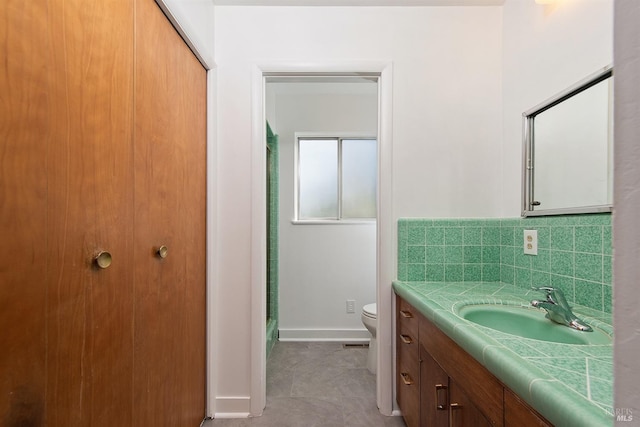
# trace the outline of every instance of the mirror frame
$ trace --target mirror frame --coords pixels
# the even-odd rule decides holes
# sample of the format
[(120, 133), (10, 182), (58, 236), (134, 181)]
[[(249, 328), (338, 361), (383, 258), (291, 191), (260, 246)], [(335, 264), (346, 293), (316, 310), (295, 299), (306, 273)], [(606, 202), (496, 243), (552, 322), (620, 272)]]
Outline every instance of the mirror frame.
[(539, 114), (568, 99), (613, 76), (613, 67), (609, 65), (534, 107), (523, 113), (523, 170), (522, 189), (522, 217), (557, 215), (612, 212), (612, 204), (592, 206), (583, 206), (549, 209), (535, 209), (537, 205), (534, 198), (534, 158), (535, 150), (534, 125), (535, 117)]

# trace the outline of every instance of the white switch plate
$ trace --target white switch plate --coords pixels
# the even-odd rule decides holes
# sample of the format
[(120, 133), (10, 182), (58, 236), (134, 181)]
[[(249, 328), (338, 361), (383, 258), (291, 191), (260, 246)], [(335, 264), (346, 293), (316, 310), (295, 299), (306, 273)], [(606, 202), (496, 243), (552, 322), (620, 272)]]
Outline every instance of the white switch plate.
[(349, 313), (355, 313), (355, 300), (347, 300), (346, 303), (346, 312)]
[(524, 254), (537, 255), (538, 243), (537, 234), (537, 230), (524, 230)]

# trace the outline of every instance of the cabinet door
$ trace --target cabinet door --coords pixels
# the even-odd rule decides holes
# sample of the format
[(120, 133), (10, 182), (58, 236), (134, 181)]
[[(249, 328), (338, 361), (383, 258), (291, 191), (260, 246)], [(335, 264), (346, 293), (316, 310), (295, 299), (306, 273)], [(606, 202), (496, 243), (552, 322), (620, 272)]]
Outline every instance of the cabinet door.
[(431, 322), (423, 318), (420, 324), (420, 343), (453, 380), (462, 387), (478, 408), (482, 408), (485, 415), (495, 426), (502, 426), (504, 413), (503, 406), (503, 387), (496, 377), (440, 330)]
[(450, 400), (449, 405), (449, 425), (452, 427), (489, 427), (493, 425), (474, 404), (463, 389), (451, 379), (449, 381), (449, 396)]
[(536, 412), (527, 404), (516, 395), (510, 389), (504, 389), (504, 423), (505, 427), (550, 427), (553, 425)]
[[(206, 148), (206, 72), (177, 33), (153, 0), (137, 0), (136, 5), (135, 130), (135, 341), (135, 370), (135, 424), (141, 426), (180, 426), (199, 425), (205, 414), (205, 258)], [(157, 252), (161, 246), (167, 247), (166, 258), (161, 258)]]
[(421, 345), (420, 350), (421, 365), (420, 376), (420, 414), (421, 420), (420, 425), (424, 427), (444, 427), (448, 426), (449, 395), (449, 379), (446, 373)]
[[(51, 102), (50, 133), (46, 136), (48, 157), (46, 172), (48, 176), (47, 247), (47, 426), (131, 426), (132, 416), (133, 295), (132, 280), (133, 190), (132, 158), (133, 40), (133, 2), (128, 0), (113, 2), (52, 0), (47, 2), (50, 15), (50, 31), (52, 35), (50, 69), (37, 72), (50, 73), (53, 83), (46, 99)], [(111, 252), (112, 264), (104, 270), (95, 266), (93, 259), (101, 250)]]

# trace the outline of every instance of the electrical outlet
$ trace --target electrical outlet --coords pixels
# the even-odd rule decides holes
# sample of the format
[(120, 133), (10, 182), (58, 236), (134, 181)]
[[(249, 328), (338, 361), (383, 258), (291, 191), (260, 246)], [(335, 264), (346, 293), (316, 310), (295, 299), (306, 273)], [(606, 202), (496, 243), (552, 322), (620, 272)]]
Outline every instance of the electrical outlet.
[(346, 313), (355, 313), (355, 300), (346, 300)]
[(524, 254), (537, 255), (538, 243), (537, 234), (537, 230), (524, 230)]

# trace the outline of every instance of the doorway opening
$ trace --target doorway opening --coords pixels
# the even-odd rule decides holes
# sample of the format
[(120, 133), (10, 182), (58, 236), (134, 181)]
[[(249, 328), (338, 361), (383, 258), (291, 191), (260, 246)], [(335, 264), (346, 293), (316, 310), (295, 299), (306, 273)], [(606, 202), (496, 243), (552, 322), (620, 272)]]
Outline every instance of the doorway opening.
[[(365, 342), (370, 338), (359, 317), (363, 306), (376, 302), (376, 235), (378, 92), (377, 77), (344, 76), (266, 77), (265, 93), (267, 126), (267, 202), (272, 204), (274, 191), (278, 194), (277, 206), (269, 209), (267, 240), (267, 316), (277, 320), (280, 341), (324, 341)], [(269, 129), (277, 138), (278, 169), (274, 169), (274, 137), (269, 138)], [(271, 343), (269, 328), (267, 334), (267, 354)], [(273, 183), (276, 179), (280, 188), (275, 189)]]
[[(268, 214), (264, 207), (267, 203), (267, 156), (273, 156), (265, 149), (268, 121), (274, 134), (278, 135), (279, 163), (284, 158), (282, 136), (277, 119), (270, 118), (267, 90), (270, 83), (282, 79), (289, 82), (308, 83), (310, 78), (336, 80), (355, 77), (367, 79), (376, 86), (375, 105), (378, 160), (377, 192), (376, 197), (377, 221), (372, 224), (375, 236), (371, 244), (374, 248), (374, 271), (373, 301), (364, 298), (360, 303), (377, 301), (379, 307), (378, 322), (378, 339), (383, 341), (383, 345), (378, 346), (378, 371), (376, 379), (377, 406), (384, 415), (391, 415), (393, 410), (393, 359), (391, 334), (392, 314), (391, 283), (395, 276), (393, 229), (391, 210), (391, 90), (392, 74), (391, 63), (356, 63), (325, 64), (311, 67), (307, 65), (291, 65), (255, 66), (253, 76), (253, 85), (252, 168), (256, 173), (252, 179), (252, 199), (256, 205), (264, 208), (253, 210), (252, 231), (252, 296), (252, 347), (259, 351), (252, 352), (252, 372), (251, 413), (257, 415), (261, 414), (266, 402), (266, 337), (267, 299), (281, 311), (281, 302), (274, 300), (273, 286), (267, 297), (268, 233), (267, 228)], [(282, 190), (284, 176), (280, 169), (275, 174), (273, 169), (269, 179), (273, 188), (275, 175)], [(278, 224), (295, 222), (295, 216), (279, 216)], [(360, 313), (355, 313), (359, 330), (364, 331), (360, 324)], [(284, 194), (279, 194), (279, 205), (284, 205)], [(297, 310), (304, 310), (306, 306), (301, 303), (296, 305)], [(278, 271), (278, 281), (283, 282), (283, 273)], [(341, 302), (341, 310), (346, 311), (345, 300)], [(282, 250), (282, 241), (277, 244)], [(293, 200), (288, 206), (295, 206)]]

